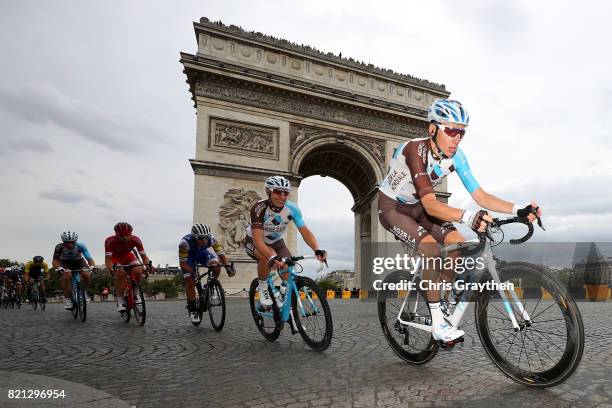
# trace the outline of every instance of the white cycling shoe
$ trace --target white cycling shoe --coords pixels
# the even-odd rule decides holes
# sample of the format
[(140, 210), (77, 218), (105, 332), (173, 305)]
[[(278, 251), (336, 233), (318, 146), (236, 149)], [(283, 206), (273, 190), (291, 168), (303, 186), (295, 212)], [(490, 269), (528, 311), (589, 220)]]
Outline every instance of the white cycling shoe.
[(458, 329), (454, 327), (446, 321), (432, 328), (432, 335), (434, 339), (446, 343), (453, 342), (463, 337), (465, 333), (463, 330)]
[(192, 323), (196, 323), (200, 322), (199, 316), (197, 312), (193, 311), (195, 312), (189, 312), (189, 315)]
[(259, 297), (259, 302), (261, 306), (268, 307), (272, 306), (273, 302), (271, 297), (267, 288), (262, 288), (262, 286), (258, 287)]
[(121, 313), (126, 311), (126, 305), (122, 302), (119, 301), (117, 304), (117, 312)]
[(73, 303), (71, 299), (67, 299), (65, 302), (64, 307), (65, 310), (72, 310), (73, 308)]

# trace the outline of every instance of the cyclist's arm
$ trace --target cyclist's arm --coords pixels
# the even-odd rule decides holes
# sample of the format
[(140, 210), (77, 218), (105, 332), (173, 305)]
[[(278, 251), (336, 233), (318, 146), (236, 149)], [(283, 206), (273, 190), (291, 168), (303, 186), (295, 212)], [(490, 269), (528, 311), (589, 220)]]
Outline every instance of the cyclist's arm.
[(137, 250), (144, 264), (148, 264), (150, 261), (146, 253), (143, 245), (142, 242), (139, 237), (134, 236), (135, 242), (135, 247)]
[(486, 192), (480, 187), (470, 194), (474, 200), (479, 206), (487, 209), (492, 211), (509, 214), (513, 214), (513, 208), (514, 204), (510, 202), (504, 200)]
[(178, 253), (179, 257), (179, 266), (181, 270), (185, 273), (193, 273), (193, 268), (188, 264), (189, 246), (188, 242), (185, 240), (183, 238), (179, 244), (179, 249)]
[(47, 263), (45, 262), (43, 262), (43, 267), (44, 271), (45, 279), (48, 279), (49, 277), (49, 268)]
[(315, 251), (319, 249), (318, 243), (314, 234), (310, 231), (308, 227), (304, 225), (304, 226), (299, 227), (298, 230), (302, 236), (302, 239), (303, 237), (305, 243), (314, 251)]
[(54, 251), (52, 262), (52, 267), (56, 269), (60, 267), (61, 266), (60, 259), (60, 249), (62, 245), (61, 243), (57, 245)]
[(81, 242), (77, 242), (77, 244), (76, 244), (80, 249), (89, 266), (93, 267), (95, 266), (95, 262), (88, 249), (85, 244)]
[(24, 266), (24, 280), (27, 284), (29, 281), (29, 270), (31, 265), (30, 262), (27, 262)]
[(445, 221), (460, 222), (463, 210), (452, 207), (436, 199), (435, 193), (430, 193), (421, 197), (421, 202), (426, 212), (431, 216)]

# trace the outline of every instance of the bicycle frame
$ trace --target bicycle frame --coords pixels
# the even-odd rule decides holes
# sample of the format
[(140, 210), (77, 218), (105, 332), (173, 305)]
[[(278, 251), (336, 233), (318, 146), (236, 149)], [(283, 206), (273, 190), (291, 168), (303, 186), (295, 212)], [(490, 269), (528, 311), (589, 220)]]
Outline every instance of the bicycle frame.
[[(293, 265), (288, 265), (287, 269), (277, 271), (270, 273), (267, 279), (268, 285), (272, 289), (274, 301), (276, 301), (275, 293), (280, 291), (275, 287), (273, 279), (274, 274), (282, 275), (280, 274), (288, 273), (287, 286), (283, 303), (280, 313), (282, 321), (290, 321), (294, 325), (293, 317), (291, 313), (292, 307), (292, 292), (296, 297), (296, 301), (300, 312), (303, 317), (307, 317), (295, 283), (295, 279), (299, 273), (295, 271)], [(320, 312), (312, 298), (308, 292), (305, 292), (307, 299), (312, 305), (313, 309), (316, 313)], [(268, 318), (273, 319), (273, 311), (257, 311), (262, 316)], [(304, 256), (303, 259), (316, 259), (316, 256)], [(321, 267), (317, 272), (323, 268)]]
[[(491, 244), (488, 239), (480, 255), (483, 259), (485, 263), (485, 268), (490, 274), (494, 282), (499, 285), (501, 281), (496, 268), (496, 262), (493, 255)], [(461, 296), (460, 300), (455, 307), (453, 312), (449, 320), (454, 327), (458, 327), (466, 310), (473, 291), (466, 289)], [(410, 322), (400, 319), (405, 308), (411, 291), (417, 289), (409, 289), (407, 292), (398, 314), (398, 320), (402, 325), (409, 326), (425, 331), (431, 332), (431, 325)], [(504, 290), (498, 289), (502, 302), (515, 331), (523, 329), (518, 323), (512, 306)], [(516, 293), (514, 289), (507, 289), (510, 293), (513, 301), (528, 326), (531, 319), (528, 314)], [(472, 243), (475, 241), (467, 241), (462, 244), (456, 244), (449, 246), (445, 249), (446, 253), (465, 247), (466, 243)], [(413, 273), (412, 283), (414, 284), (417, 278), (423, 270)], [(414, 304), (414, 308), (412, 311), (415, 315), (418, 307), (418, 297)]]

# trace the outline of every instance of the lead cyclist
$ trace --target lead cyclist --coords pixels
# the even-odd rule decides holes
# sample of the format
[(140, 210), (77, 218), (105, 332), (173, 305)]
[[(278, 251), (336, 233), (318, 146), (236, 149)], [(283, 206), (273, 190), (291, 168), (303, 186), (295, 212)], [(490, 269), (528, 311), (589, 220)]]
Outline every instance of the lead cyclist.
[[(390, 162), (389, 171), (380, 185), (378, 194), (379, 220), (387, 230), (426, 258), (435, 258), (441, 254), (440, 245), (449, 245), (464, 242), (465, 238), (456, 229), (452, 222), (465, 223), (475, 232), (483, 232), (492, 218), (486, 210), (526, 217), (532, 222), (543, 213), (535, 201), (521, 205), (497, 197), (483, 190), (472, 174), (466, 157), (459, 145), (465, 135), (470, 115), (460, 102), (449, 99), (436, 99), (428, 110), (428, 137), (410, 140), (397, 147)], [(481, 209), (473, 210), (454, 208), (438, 200), (433, 189), (438, 185), (453, 171), (458, 174), (464, 186)], [(463, 336), (464, 332), (454, 327), (445, 318), (441, 307), (440, 290), (427, 290), (427, 299), (432, 318), (432, 337), (444, 343), (454, 342)], [(424, 268), (423, 279), (437, 283), (442, 281), (453, 282), (455, 272), (452, 268), (436, 270), (435, 266)], [(452, 258), (458, 256), (456, 252), (448, 255)]]

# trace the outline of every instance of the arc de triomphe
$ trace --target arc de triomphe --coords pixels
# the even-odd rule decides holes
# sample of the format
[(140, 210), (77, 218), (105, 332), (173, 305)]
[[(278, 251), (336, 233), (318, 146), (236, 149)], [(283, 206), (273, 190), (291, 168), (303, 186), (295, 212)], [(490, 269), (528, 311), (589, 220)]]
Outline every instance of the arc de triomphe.
[[(361, 242), (390, 242), (394, 238), (379, 225), (376, 192), (394, 148), (406, 139), (426, 136), (426, 109), (434, 98), (449, 96), (444, 86), (317, 50), (232, 26), (228, 26), (203, 18), (194, 24), (198, 47), (196, 55), (181, 52), (181, 59), (197, 113), (196, 148), (195, 159), (190, 160), (195, 175), (194, 198), (194, 222), (204, 222), (211, 226), (232, 260), (237, 263), (238, 275), (230, 280), (222, 274), (223, 286), (230, 292), (248, 287), (255, 274), (255, 263), (246, 256), (242, 245), (250, 218), (249, 210), (253, 202), (265, 197), (263, 182), (269, 175), (279, 174), (289, 178), (296, 187), (303, 178), (314, 175), (330, 176), (342, 182), (352, 194), (355, 224), (355, 277), (360, 287), (366, 288), (369, 281), (367, 273), (362, 273), (359, 254)], [(294, 254), (297, 247), (296, 228), (289, 228), (287, 244)], [(299, 202), (297, 187), (289, 199)], [(444, 199), (446, 188), (443, 184), (440, 194)]]

